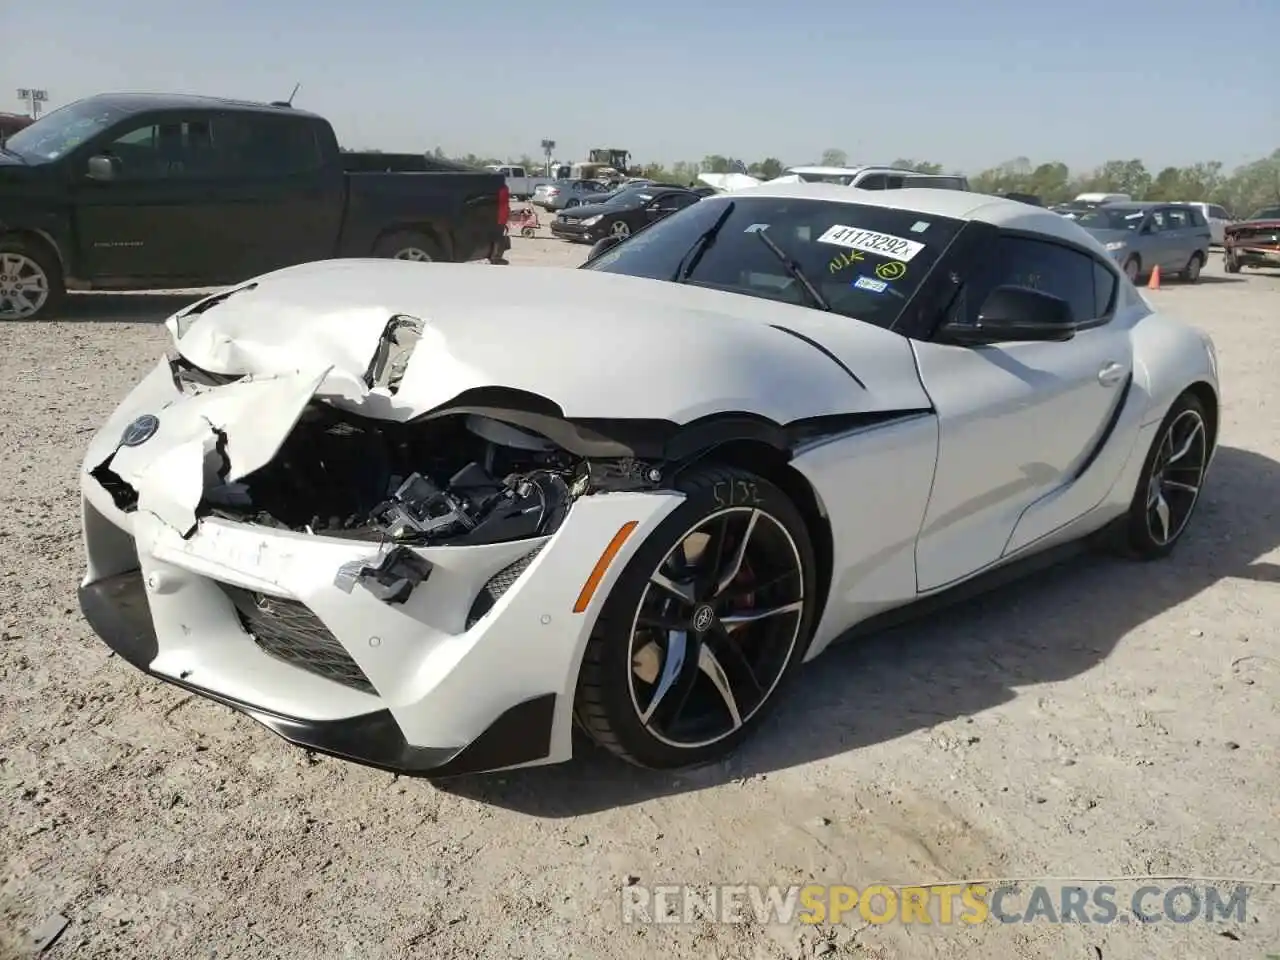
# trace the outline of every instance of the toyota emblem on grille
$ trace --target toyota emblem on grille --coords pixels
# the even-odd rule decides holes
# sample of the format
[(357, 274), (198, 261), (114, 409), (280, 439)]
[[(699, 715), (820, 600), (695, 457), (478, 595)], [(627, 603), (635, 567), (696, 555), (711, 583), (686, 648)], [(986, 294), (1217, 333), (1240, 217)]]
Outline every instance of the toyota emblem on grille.
[(125, 428), (120, 441), (122, 446), (129, 447), (136, 447), (141, 445), (151, 438), (158, 431), (159, 421), (156, 416), (148, 414), (137, 418)]

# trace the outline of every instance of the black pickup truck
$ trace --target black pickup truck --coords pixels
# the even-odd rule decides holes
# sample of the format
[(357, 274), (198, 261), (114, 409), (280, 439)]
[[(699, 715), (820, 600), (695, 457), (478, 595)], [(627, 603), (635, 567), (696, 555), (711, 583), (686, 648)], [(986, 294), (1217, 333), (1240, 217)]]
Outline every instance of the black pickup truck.
[(87, 98), (52, 112), (10, 137), (0, 149), (0, 320), (52, 316), (67, 289), (125, 290), (219, 286), (279, 268), (322, 259), (371, 256), (459, 262), (482, 259), (500, 262), (507, 249), (508, 189), (500, 175), (420, 155), (343, 152), (328, 121), (283, 104), (267, 105), (179, 95), (109, 94)]

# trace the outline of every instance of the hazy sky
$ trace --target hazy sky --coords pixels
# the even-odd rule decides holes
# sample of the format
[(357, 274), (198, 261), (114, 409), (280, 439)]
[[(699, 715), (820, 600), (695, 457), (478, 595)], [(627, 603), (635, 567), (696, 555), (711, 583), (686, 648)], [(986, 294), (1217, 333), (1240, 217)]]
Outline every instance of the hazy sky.
[(537, 154), (542, 137), (558, 140), (557, 159), (579, 160), (592, 145), (629, 148), (636, 162), (697, 160), (710, 153), (797, 163), (816, 160), (828, 146), (846, 150), (851, 161), (882, 162), (907, 156), (972, 171), (1018, 156), (1090, 167), (1106, 159), (1140, 157), (1152, 168), (1215, 158), (1233, 166), (1280, 148), (1280, 0), (1075, 0), (1065, 3), (1002, 0), (790, 3), (654, 1), (629, 5), (583, 0), (518, 5), (500, 0), (443, 3), (439, 0), (215, 0), (211, 2), (56, 0), (47, 4), (0, 0), (0, 110), (18, 110), (16, 87), (47, 87), (52, 107), (103, 90), (181, 91), (260, 100), (283, 99), (301, 82), (296, 104), (331, 119), (343, 144), (354, 148), (504, 155)]

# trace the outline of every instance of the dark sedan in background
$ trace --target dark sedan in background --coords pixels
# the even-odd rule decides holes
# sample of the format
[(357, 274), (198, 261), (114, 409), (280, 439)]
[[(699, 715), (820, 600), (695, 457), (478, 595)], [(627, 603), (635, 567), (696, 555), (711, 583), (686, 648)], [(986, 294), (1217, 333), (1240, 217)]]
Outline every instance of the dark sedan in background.
[(551, 224), (552, 234), (564, 240), (593, 243), (607, 236), (624, 238), (650, 224), (697, 202), (701, 199), (697, 193), (683, 188), (622, 191), (606, 203), (586, 205), (562, 212)]

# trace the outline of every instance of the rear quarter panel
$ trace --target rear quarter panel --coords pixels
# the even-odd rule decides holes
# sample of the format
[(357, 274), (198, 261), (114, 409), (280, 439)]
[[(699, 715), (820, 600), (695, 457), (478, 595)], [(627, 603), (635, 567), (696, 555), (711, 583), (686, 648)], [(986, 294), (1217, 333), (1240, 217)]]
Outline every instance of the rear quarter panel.
[(481, 172), (424, 171), (397, 173), (346, 173), (347, 207), (339, 249), (343, 257), (369, 256), (378, 238), (397, 231), (421, 232), (435, 240), (448, 258), (459, 262), (487, 256), (490, 244), (501, 231), (498, 222), (499, 191), (506, 183), (500, 175)]

